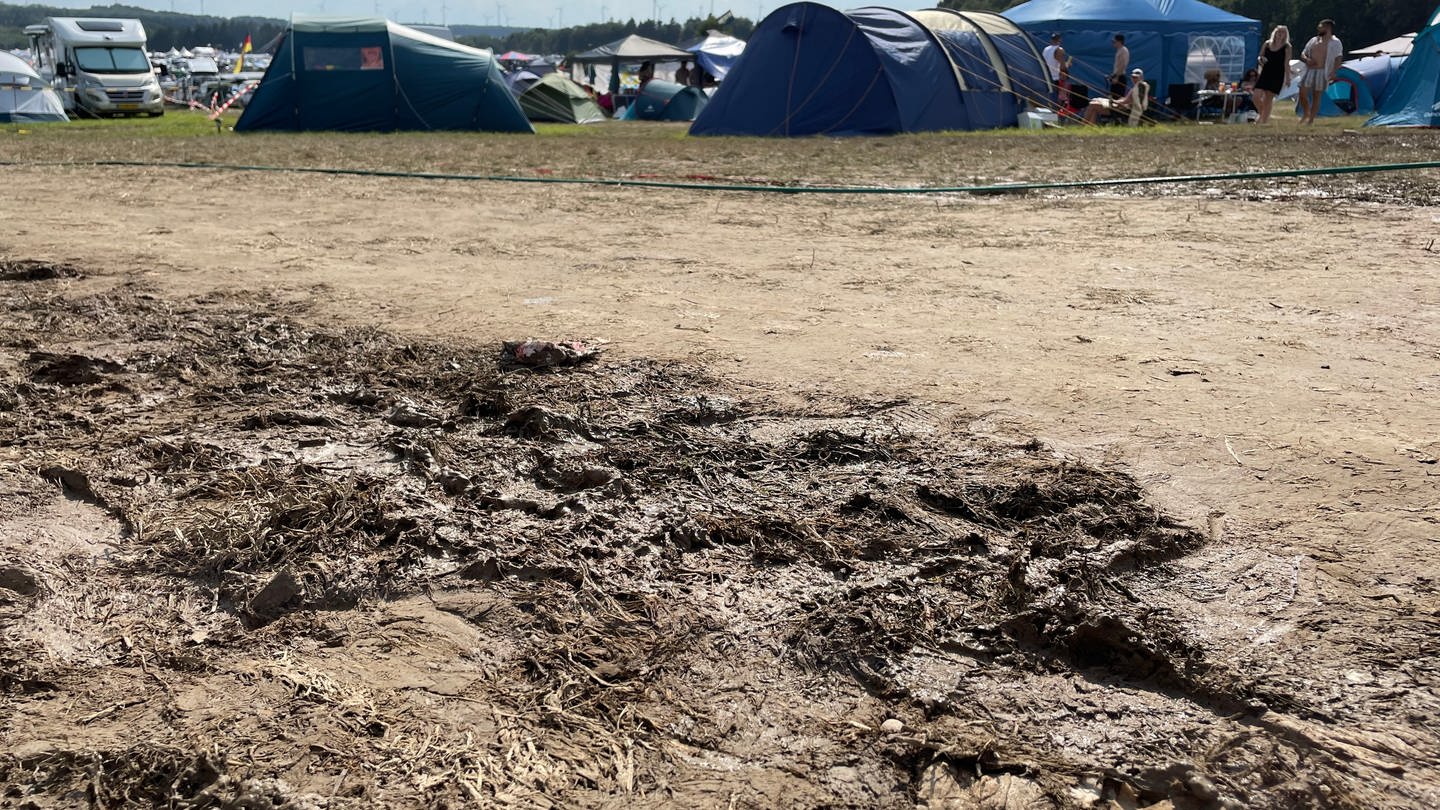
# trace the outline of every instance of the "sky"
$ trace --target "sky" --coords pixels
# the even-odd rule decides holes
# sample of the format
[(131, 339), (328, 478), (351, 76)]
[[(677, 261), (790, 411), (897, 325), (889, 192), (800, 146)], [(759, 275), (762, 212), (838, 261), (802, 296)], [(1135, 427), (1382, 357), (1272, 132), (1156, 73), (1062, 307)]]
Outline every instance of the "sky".
[[(125, 0), (128, 4), (160, 10), (228, 16), (254, 16), (288, 18), (292, 12), (319, 14), (359, 15), (379, 14), (403, 22), (491, 25), (500, 24), (521, 27), (560, 27), (610, 20), (645, 19), (680, 20), (731, 11), (737, 15), (756, 19), (784, 4), (785, 0), (589, 0), (566, 2), (559, 0)], [(92, 5), (91, 0), (48, 0), (50, 5), (84, 8)], [(866, 3), (855, 0), (851, 2), (826, 2), (837, 7), (852, 7)], [(934, 4), (929, 2), (913, 7), (927, 7)]]

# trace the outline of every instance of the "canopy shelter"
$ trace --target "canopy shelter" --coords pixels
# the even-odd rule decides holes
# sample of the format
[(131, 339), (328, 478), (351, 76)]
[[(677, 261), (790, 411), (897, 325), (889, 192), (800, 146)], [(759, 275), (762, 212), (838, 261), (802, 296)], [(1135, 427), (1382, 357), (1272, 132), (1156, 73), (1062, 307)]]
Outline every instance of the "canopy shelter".
[(1391, 81), (1406, 61), (1406, 57), (1376, 56), (1346, 61), (1337, 69), (1336, 80), (1329, 85), (1322, 96), (1318, 116), (1329, 117), (1357, 114), (1369, 115), (1373, 113)]
[(579, 54), (569, 61), (574, 64), (606, 64), (610, 66), (609, 92), (614, 96), (620, 93), (620, 67), (622, 63), (634, 63), (648, 61), (686, 61), (693, 58), (689, 52), (642, 36), (632, 34), (620, 39)]
[(625, 112), (624, 117), (629, 120), (693, 121), (706, 106), (709, 99), (701, 88), (660, 80), (652, 80), (646, 84)]
[(1410, 54), (1417, 34), (1413, 32), (1377, 43), (1350, 51), (1350, 55), (1358, 57), (1363, 56), (1387, 55), (1392, 56), (1406, 56)]
[(1061, 34), (1064, 51), (1074, 60), (1070, 72), (1072, 82), (1091, 88), (1106, 88), (1114, 60), (1113, 35), (1124, 34), (1130, 53), (1130, 69), (1140, 67), (1162, 98), (1171, 85), (1185, 83), (1202, 84), (1206, 70), (1219, 69), (1223, 81), (1239, 81), (1258, 58), (1260, 22), (1193, 0), (1031, 0), (1002, 13), (1021, 26), (1043, 47), (1055, 32)]
[(697, 65), (717, 81), (723, 81), (728, 73), (745, 49), (746, 43), (742, 40), (711, 29), (705, 37), (683, 48), (693, 55)]
[(537, 58), (535, 55), (527, 54), (517, 51), (512, 50), (501, 54), (496, 57), (500, 62), (522, 62), (527, 63)]
[(6, 51), (0, 50), (0, 123), (35, 123), (68, 121), (62, 102), (53, 89), (44, 82), (36, 71), (23, 59)]
[(799, 2), (777, 9), (758, 25), (739, 60), (691, 129), (692, 134), (785, 136), (882, 134), (945, 130), (969, 130), (1013, 125), (1022, 106), (1047, 100), (1050, 94), (1037, 51), (1021, 29), (998, 15), (937, 10), (911, 13), (872, 7), (843, 12), (813, 2)]
[(1368, 126), (1440, 127), (1440, 7), (1436, 8), (1426, 27), (1415, 38), (1412, 51), (1391, 81), (1378, 105), (1377, 114), (1368, 122)]
[(510, 87), (530, 121), (585, 124), (605, 121), (605, 114), (598, 105), (579, 85), (556, 71), (540, 76), (528, 71), (519, 71), (506, 77)]
[(295, 130), (389, 131), (398, 130), (472, 130), (506, 132), (534, 132), (511, 92), (491, 52), (450, 42), (380, 18), (315, 17), (295, 15), (261, 83), (235, 126), (236, 131)]

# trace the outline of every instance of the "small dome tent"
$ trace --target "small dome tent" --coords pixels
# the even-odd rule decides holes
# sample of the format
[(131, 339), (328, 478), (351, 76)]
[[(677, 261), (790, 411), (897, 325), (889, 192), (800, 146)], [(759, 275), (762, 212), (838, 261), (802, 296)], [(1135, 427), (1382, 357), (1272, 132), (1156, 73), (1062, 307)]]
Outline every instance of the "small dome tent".
[(531, 121), (585, 124), (605, 121), (605, 114), (598, 105), (579, 85), (557, 72), (551, 72), (541, 76), (527, 70), (511, 74), (507, 79), (523, 110)]
[(659, 80), (652, 80), (645, 85), (625, 113), (625, 118), (631, 120), (694, 121), (710, 100), (700, 88)]
[(1196, 0), (1032, 0), (1001, 12), (1045, 45), (1053, 33), (1061, 33), (1066, 53), (1074, 60), (1070, 71), (1072, 80), (1093, 90), (1105, 88), (1114, 60), (1113, 35), (1124, 33), (1132, 67), (1140, 67), (1161, 98), (1172, 84), (1201, 82), (1206, 65), (1220, 69), (1224, 81), (1239, 81), (1246, 70), (1255, 64), (1258, 56), (1260, 23)]
[(1328, 117), (1357, 114), (1370, 115), (1375, 111), (1378, 101), (1383, 98), (1388, 85), (1406, 61), (1406, 57), (1374, 56), (1344, 62), (1337, 71), (1335, 81), (1329, 85), (1322, 97), (1318, 115)]
[(339, 130), (343, 131), (464, 130), (522, 132), (534, 131), (508, 87), (491, 52), (461, 45), (379, 18), (314, 17), (294, 15), (260, 84), (235, 126), (237, 132), (261, 130)]
[(1397, 74), (1392, 78), (1373, 118), (1368, 122), (1366, 126), (1440, 127), (1440, 7), (1437, 7), (1426, 28), (1415, 37), (1411, 52)]

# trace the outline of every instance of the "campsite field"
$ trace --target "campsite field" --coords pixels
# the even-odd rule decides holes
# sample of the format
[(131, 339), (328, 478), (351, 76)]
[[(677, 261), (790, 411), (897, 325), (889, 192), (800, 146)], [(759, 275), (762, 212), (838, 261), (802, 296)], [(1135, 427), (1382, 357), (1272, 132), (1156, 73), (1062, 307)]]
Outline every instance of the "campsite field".
[[(85, 164), (114, 160), (795, 185), (931, 186), (1435, 160), (1440, 132), (1361, 130), (1356, 122), (1155, 128), (802, 141), (696, 140), (660, 124), (545, 129), (537, 138), (442, 134), (235, 136), (194, 115), (0, 131), (5, 204), (0, 221), (0, 806), (376, 807), (425, 806), (1424, 808), (1440, 805), (1440, 434), (1440, 171), (982, 195), (789, 195)], [(500, 341), (531, 337), (595, 341), (605, 353), (578, 367), (540, 373), (496, 364)]]

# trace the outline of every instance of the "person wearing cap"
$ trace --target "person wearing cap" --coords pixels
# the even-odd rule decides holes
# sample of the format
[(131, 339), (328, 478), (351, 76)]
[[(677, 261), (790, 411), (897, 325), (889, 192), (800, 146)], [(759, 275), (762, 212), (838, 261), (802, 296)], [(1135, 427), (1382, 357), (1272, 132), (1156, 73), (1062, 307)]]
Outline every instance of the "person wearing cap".
[(1149, 86), (1144, 80), (1144, 74), (1141, 68), (1137, 67), (1130, 71), (1131, 83), (1128, 91), (1120, 99), (1099, 98), (1091, 100), (1086, 108), (1085, 121), (1090, 124), (1096, 124), (1101, 114), (1108, 111), (1113, 114), (1128, 113), (1128, 122), (1131, 127), (1137, 125), (1141, 117), (1148, 108), (1149, 98)]

